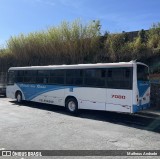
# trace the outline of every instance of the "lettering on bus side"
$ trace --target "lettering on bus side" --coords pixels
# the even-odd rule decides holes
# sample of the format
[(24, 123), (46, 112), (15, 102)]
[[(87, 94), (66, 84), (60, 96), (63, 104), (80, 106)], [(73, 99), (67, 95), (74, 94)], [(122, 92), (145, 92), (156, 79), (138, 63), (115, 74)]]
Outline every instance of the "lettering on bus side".
[(121, 99), (126, 99), (126, 96), (122, 95), (112, 95), (112, 98)]

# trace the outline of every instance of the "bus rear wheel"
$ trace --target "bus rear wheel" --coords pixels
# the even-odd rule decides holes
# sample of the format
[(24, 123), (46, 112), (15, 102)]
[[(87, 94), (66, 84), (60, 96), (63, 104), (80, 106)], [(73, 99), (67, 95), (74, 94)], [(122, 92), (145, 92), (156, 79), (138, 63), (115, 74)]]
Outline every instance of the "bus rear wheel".
[(21, 103), (22, 101), (22, 93), (21, 92), (17, 92), (16, 95), (16, 97), (17, 103)]
[(78, 113), (78, 103), (76, 99), (74, 98), (69, 98), (66, 102), (66, 104), (65, 105), (68, 112), (75, 115)]

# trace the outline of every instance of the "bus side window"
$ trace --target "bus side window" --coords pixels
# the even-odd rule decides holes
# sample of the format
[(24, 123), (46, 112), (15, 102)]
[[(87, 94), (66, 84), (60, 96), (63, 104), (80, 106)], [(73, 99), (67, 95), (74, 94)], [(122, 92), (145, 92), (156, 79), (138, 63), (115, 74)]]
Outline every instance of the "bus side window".
[(49, 83), (49, 79), (50, 73), (48, 70), (38, 70), (37, 75), (37, 83), (41, 84), (45, 84)]
[(126, 88), (128, 89), (132, 89), (132, 82), (133, 78), (132, 80), (133, 75), (132, 68), (126, 68), (125, 72), (125, 76)]
[(75, 70), (73, 69), (68, 69), (70, 70), (66, 70), (66, 82), (64, 82), (68, 85), (73, 85), (74, 83), (75, 74)]
[(15, 71), (10, 71), (8, 72), (7, 83), (9, 85), (14, 85), (15, 79)]
[(50, 71), (46, 70), (44, 70), (43, 75), (43, 82), (44, 84), (48, 84), (49, 83)]
[(105, 87), (105, 70), (103, 69), (88, 69), (86, 70), (85, 71), (85, 85), (88, 86), (94, 87), (98, 87), (102, 88), (100, 87)]
[(74, 81), (75, 83), (74, 84), (78, 86), (82, 86), (83, 84), (83, 79), (84, 73), (83, 69), (76, 69), (75, 72), (75, 77)]
[(104, 78), (106, 77), (106, 70), (104, 69), (102, 69), (101, 73), (101, 77)]
[(131, 68), (113, 68), (108, 70), (107, 86), (108, 88), (117, 89), (130, 89), (132, 88), (132, 84), (131, 80), (132, 82), (131, 73)]
[(68, 69), (70, 70), (66, 70), (66, 85), (72, 85), (81, 86), (83, 83), (83, 70), (81, 69)]
[(108, 76), (106, 76), (111, 78), (112, 76), (112, 69), (109, 69), (108, 72)]
[(26, 83), (31, 83), (29, 84), (33, 83), (36, 83), (36, 71), (34, 70), (24, 70), (23, 75), (24, 73), (23, 82)]
[(48, 83), (53, 84), (58, 84), (63, 85), (64, 84), (65, 74), (65, 70), (51, 70), (50, 73), (50, 82)]
[(19, 70), (17, 71), (16, 72), (16, 81), (17, 83), (22, 82), (23, 82), (23, 80), (24, 74), (23, 76), (24, 71), (23, 70)]
[(130, 70), (126, 69), (125, 72), (125, 78), (130, 78)]

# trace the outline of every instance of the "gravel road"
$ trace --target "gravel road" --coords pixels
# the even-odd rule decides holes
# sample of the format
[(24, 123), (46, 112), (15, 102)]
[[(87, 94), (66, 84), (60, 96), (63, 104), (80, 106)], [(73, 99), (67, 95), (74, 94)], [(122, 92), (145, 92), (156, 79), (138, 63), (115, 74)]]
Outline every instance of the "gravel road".
[(69, 115), (64, 108), (56, 106), (34, 103), (26, 102), (18, 106), (15, 101), (7, 98), (0, 97), (0, 149), (15, 150), (158, 150), (160, 147), (160, 111), (150, 110), (144, 111), (134, 115), (124, 114), (109, 112), (93, 111), (85, 110), (81, 111), (77, 117)]

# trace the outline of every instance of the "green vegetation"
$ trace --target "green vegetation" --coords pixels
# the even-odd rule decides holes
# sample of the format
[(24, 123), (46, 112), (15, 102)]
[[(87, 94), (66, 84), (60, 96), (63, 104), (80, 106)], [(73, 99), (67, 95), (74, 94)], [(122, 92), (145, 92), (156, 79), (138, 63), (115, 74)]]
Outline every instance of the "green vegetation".
[(65, 64), (88, 63), (107, 62), (111, 62), (128, 61), (137, 59), (139, 61), (144, 62), (152, 66), (154, 72), (160, 72), (160, 23), (154, 25), (148, 30), (150, 31), (141, 30), (136, 37), (132, 38), (129, 37), (129, 34), (124, 32), (120, 34), (111, 34), (107, 32), (103, 37), (100, 32), (101, 26), (99, 21), (93, 21), (87, 24), (83, 24), (80, 20), (75, 20), (74, 22), (70, 23), (64, 21), (57, 27), (51, 27), (44, 31), (31, 33), (27, 35), (22, 34), (18, 36), (10, 38), (7, 42), (6, 48), (0, 48), (0, 72), (5, 72), (9, 67), (14, 66), (46, 65)]

